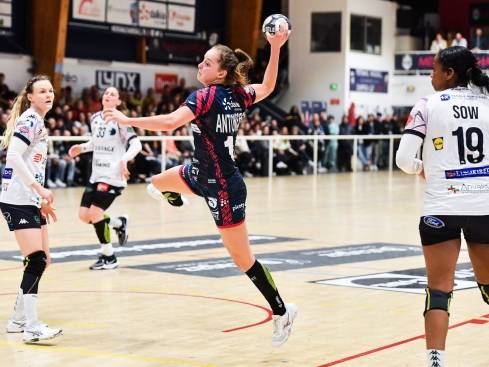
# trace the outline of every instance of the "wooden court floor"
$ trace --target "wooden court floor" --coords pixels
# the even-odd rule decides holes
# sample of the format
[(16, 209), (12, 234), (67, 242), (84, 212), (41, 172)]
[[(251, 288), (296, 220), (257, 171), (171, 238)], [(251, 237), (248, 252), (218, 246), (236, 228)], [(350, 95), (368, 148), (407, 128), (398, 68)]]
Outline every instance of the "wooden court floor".
[[(64, 336), (44, 345), (24, 346), (20, 334), (6, 334), (2, 325), (0, 332), (0, 367), (73, 367), (99, 366), (122, 367), (247, 367), (262, 366), (325, 367), (330, 366), (355, 367), (425, 366), (422, 311), (424, 300), (423, 260), (417, 232), (423, 185), (421, 179), (398, 173), (372, 172), (366, 173), (247, 179), (248, 193), (247, 220), (255, 254), (270, 267), (283, 298), (299, 305), (299, 314), (289, 342), (275, 350), (270, 344), (272, 326), (268, 306), (246, 276), (239, 275), (216, 238), (216, 230), (206, 205), (200, 198), (192, 197), (188, 206), (178, 209), (159, 204), (146, 195), (144, 184), (130, 186), (109, 210), (109, 214), (130, 214), (130, 238), (127, 247), (116, 249), (121, 268), (111, 271), (89, 271), (88, 267), (96, 258), (96, 239), (94, 229), (76, 219), (82, 188), (54, 190), (59, 222), (49, 227), (54, 263), (46, 272), (40, 287), (40, 316), (45, 323), (63, 328)], [(448, 343), (448, 367), (488, 366), (489, 309), (475, 287), (464, 244), (456, 283), (462, 289), (455, 292)], [(16, 245), (2, 218), (0, 258), (0, 323), (9, 318), (21, 275), (21, 263), (15, 256)]]

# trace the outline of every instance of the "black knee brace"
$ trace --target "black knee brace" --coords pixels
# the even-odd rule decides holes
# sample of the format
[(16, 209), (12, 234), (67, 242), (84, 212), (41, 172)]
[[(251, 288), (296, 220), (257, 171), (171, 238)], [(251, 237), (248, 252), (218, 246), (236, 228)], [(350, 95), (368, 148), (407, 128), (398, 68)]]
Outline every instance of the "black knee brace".
[(425, 309), (423, 315), (424, 317), (428, 311), (436, 309), (446, 311), (449, 315), (449, 310), (451, 301), (453, 296), (453, 292), (446, 293), (441, 291), (435, 290), (428, 288), (425, 289), (426, 293)]
[(483, 299), (485, 303), (489, 304), (489, 285), (485, 285), (478, 283), (478, 286), (481, 293)]
[(24, 294), (37, 294), (39, 281), (46, 267), (46, 263), (47, 257), (44, 251), (37, 251), (27, 256), (26, 256), (23, 262), (24, 264), (24, 273), (23, 278), (21, 283), (21, 287)]

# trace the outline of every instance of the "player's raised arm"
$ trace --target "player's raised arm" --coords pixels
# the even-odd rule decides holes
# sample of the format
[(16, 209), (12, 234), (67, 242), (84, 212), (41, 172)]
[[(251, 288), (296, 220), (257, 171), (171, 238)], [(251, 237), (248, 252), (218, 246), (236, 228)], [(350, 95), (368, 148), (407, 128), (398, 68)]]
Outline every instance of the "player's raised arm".
[(169, 131), (174, 130), (194, 119), (194, 115), (190, 108), (186, 106), (182, 106), (172, 113), (146, 117), (130, 118), (114, 108), (104, 109), (103, 116), (105, 121), (115, 121), (121, 125), (128, 125), (154, 131)]
[(266, 68), (263, 80), (261, 84), (252, 84), (251, 87), (255, 90), (256, 96), (255, 102), (258, 102), (264, 99), (272, 93), (275, 88), (278, 72), (280, 49), (289, 38), (290, 32), (286, 23), (280, 25), (279, 30), (273, 35), (267, 32), (266, 35), (267, 39), (271, 46), (269, 62)]

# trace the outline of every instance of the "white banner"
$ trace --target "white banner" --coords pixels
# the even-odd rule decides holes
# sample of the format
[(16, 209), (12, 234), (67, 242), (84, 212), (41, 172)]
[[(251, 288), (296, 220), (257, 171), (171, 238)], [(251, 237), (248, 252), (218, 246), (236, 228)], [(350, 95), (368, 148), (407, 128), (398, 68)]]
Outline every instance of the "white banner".
[(196, 2), (195, 0), (168, 0), (171, 1), (173, 3), (183, 4), (187, 5), (191, 5), (195, 6)]
[(12, 5), (10, 0), (0, 0), (0, 27), (7, 28), (11, 28), (12, 24)]
[(106, 0), (73, 0), (72, 5), (72, 18), (77, 19), (92, 21), (97, 22), (105, 22), (106, 16)]
[(107, 22), (110, 23), (120, 24), (134, 26), (138, 26), (138, 2), (134, 0), (108, 0), (107, 9)]
[(195, 26), (195, 8), (193, 7), (184, 6), (169, 4), (168, 7), (168, 28), (169, 30), (185, 32), (189, 32), (193, 33)]
[(144, 27), (159, 29), (167, 29), (167, 3), (159, 3), (148, 1), (139, 1), (139, 26)]
[[(138, 85), (144, 95), (148, 88), (154, 88), (156, 75), (163, 74), (174, 74), (181, 78), (185, 78), (189, 86), (199, 84), (196, 80), (197, 69), (195, 66), (179, 65), (166, 65), (127, 63), (123, 62), (107, 62), (91, 60), (81, 60), (69, 58), (64, 58), (62, 87), (71, 86), (75, 95), (79, 95), (83, 89), (97, 84), (97, 71), (104, 70), (103, 74), (99, 73), (99, 77), (107, 83), (107, 79), (113, 78), (112, 81), (118, 85), (127, 88), (131, 88)], [(2, 57), (0, 53), (0, 69), (6, 70), (7, 62), (2, 63)], [(23, 86), (28, 78), (24, 77), (19, 78), (19, 85)], [(31, 64), (27, 61), (19, 69), (25, 70)], [(7, 76), (7, 84), (11, 87), (11, 79), (10, 72)], [(138, 82), (134, 77), (134, 73), (139, 75)], [(100, 87), (105, 87), (108, 85), (104, 84)], [(12, 59), (8, 61), (12, 64)], [(122, 71), (124, 76), (120, 76)], [(111, 75), (107, 72), (113, 72)]]

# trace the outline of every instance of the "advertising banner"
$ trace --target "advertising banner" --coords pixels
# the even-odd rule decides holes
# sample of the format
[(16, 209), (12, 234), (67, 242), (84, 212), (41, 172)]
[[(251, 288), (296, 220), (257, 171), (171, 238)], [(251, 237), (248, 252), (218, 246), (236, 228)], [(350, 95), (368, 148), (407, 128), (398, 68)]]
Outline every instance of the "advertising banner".
[(364, 92), (371, 93), (388, 93), (388, 71), (381, 71), (361, 69), (350, 68), (350, 91)]

